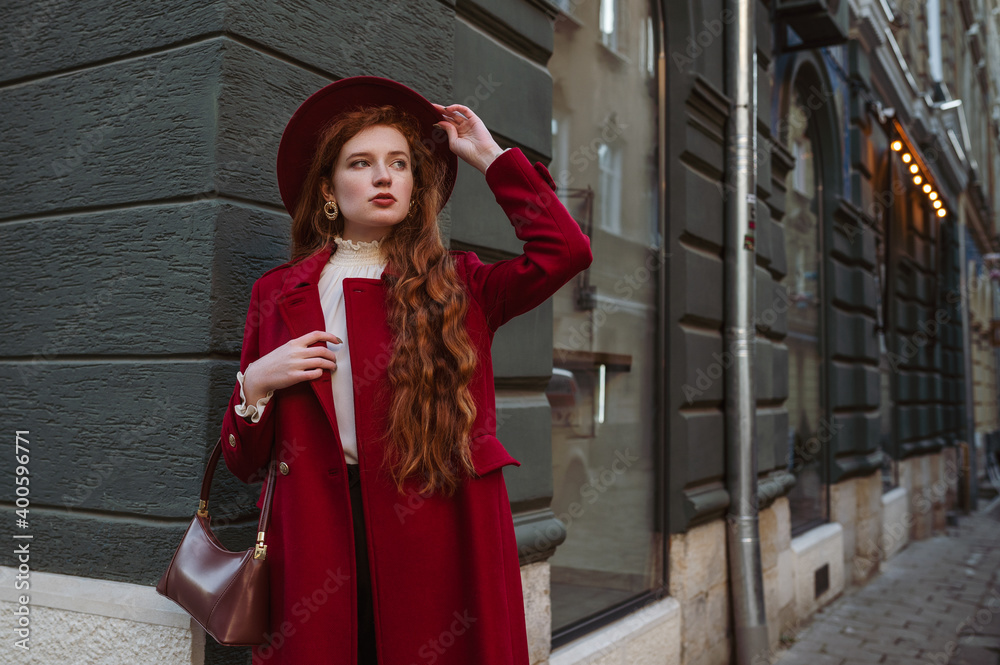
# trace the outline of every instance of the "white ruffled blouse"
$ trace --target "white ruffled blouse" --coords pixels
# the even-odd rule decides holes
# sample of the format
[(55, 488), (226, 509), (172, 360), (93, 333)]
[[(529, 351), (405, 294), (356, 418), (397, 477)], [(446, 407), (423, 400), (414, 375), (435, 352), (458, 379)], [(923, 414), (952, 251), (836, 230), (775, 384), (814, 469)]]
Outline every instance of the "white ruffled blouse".
[[(358, 464), (354, 410), (353, 387), (350, 359), (347, 347), (349, 343), (342, 280), (347, 277), (380, 278), (386, 264), (386, 259), (381, 252), (380, 241), (356, 242), (335, 236), (336, 247), (320, 276), (318, 288), (327, 330), (343, 340), (342, 344), (327, 342), (328, 347), (336, 354), (337, 368), (332, 374), (332, 388), (338, 427), (346, 461), (350, 464)], [(259, 421), (274, 391), (270, 392), (254, 404), (247, 404), (243, 389), (243, 373), (238, 371), (237, 376), (240, 386), (241, 404), (235, 406), (236, 414), (255, 423)]]

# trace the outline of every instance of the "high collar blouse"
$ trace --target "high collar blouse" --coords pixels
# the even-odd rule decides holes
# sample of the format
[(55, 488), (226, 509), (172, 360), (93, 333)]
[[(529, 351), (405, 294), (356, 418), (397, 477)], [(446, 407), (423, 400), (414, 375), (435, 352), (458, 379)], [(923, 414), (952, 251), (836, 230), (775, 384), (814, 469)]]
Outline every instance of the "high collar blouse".
[[(347, 240), (335, 235), (335, 250), (322, 270), (318, 284), (318, 290), (325, 321), (326, 331), (332, 333), (342, 340), (341, 344), (328, 342), (326, 346), (336, 354), (337, 369), (332, 372), (331, 382), (337, 422), (346, 462), (350, 464), (358, 464), (351, 364), (348, 348), (349, 341), (344, 302), (343, 279), (350, 277), (371, 278), (380, 278), (387, 262), (378, 240), (363, 242)], [(253, 405), (247, 405), (242, 390), (243, 375), (238, 373), (243, 403), (234, 407), (238, 416), (250, 418), (254, 422), (258, 422), (273, 391)]]

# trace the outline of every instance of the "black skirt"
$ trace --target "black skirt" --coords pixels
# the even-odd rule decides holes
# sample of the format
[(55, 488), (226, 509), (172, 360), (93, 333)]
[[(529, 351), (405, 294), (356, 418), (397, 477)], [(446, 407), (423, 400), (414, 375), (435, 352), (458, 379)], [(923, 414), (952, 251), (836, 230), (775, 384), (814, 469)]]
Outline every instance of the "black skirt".
[(358, 665), (377, 665), (374, 616), (369, 566), (367, 554), (366, 534), (362, 502), (359, 465), (347, 463), (347, 467), (353, 518), (357, 572), (358, 622)]

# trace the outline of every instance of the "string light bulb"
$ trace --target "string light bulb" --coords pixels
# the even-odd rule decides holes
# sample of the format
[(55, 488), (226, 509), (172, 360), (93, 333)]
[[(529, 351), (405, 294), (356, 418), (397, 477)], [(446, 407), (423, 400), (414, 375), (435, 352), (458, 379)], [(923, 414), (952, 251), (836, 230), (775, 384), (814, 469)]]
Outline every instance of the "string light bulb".
[(925, 194), (929, 193), (932, 191), (932, 187), (929, 183), (925, 183), (922, 189)]
[(912, 159), (912, 157), (910, 153), (904, 153), (901, 157), (903, 162), (906, 163), (910, 163)]
[(919, 169), (919, 167), (915, 164), (911, 164), (909, 168), (910, 168), (910, 172), (914, 174), (918, 173)]
[(933, 191), (931, 191), (928, 196), (931, 201), (933, 201), (937, 200), (938, 196), (937, 192)]
[(922, 181), (921, 175), (917, 175), (913, 177), (913, 181), (915, 185), (920, 185)]
[(935, 200), (933, 203), (934, 208), (939, 209), (941, 208), (943, 204), (940, 200)]
[(946, 216), (946, 211), (943, 207), (937, 211), (937, 215), (942, 218)]
[(891, 143), (891, 147), (893, 151), (900, 151), (902, 148), (902, 143), (900, 140), (896, 140)]

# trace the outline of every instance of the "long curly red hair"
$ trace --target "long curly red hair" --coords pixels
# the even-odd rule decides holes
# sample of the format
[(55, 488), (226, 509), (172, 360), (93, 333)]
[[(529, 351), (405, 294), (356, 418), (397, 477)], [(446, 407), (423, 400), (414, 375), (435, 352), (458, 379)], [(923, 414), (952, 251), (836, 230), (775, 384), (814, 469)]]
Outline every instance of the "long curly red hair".
[(333, 244), (333, 237), (344, 231), (343, 214), (330, 222), (323, 213), (322, 179), (331, 177), (343, 145), (362, 130), (377, 125), (393, 126), (405, 136), (410, 149), (414, 180), (412, 213), (392, 227), (380, 244), (389, 264), (382, 278), (387, 282), (388, 320), (395, 344), (386, 370), (392, 391), (383, 464), (388, 467), (401, 494), (407, 477), (416, 476), (425, 480), (420, 492), (452, 495), (467, 475), (475, 475), (468, 439), (477, 411), (469, 386), (476, 369), (477, 356), (464, 324), (469, 300), (463, 283), (456, 271), (453, 259), (442, 242), (437, 221), (445, 175), (445, 166), (435, 159), (414, 117), (393, 106), (368, 107), (339, 115), (323, 130), (291, 224), (292, 262), (297, 262)]

